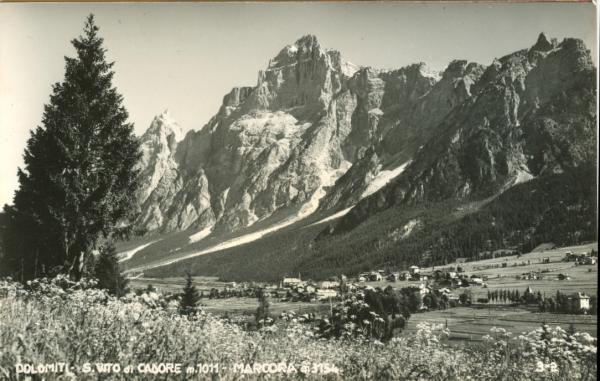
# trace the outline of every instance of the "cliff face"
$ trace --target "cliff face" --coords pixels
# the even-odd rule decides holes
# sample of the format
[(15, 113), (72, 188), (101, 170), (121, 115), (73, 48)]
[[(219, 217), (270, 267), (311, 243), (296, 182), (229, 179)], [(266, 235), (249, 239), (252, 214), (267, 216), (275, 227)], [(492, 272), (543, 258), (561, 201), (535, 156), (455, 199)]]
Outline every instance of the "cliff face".
[(496, 60), (488, 67), (461, 60), (452, 61), (441, 73), (432, 72), (423, 62), (394, 70), (380, 70), (358, 67), (345, 61), (339, 52), (322, 48), (314, 36), (306, 36), (281, 50), (259, 74), (257, 86), (233, 88), (224, 98), (218, 113), (199, 131), (191, 131), (182, 139), (177, 138), (176, 125), (168, 115), (158, 116), (141, 139), (144, 155), (141, 165), (144, 186), (140, 193), (142, 213), (137, 223), (149, 230), (168, 232), (190, 228), (226, 232), (250, 226), (271, 217), (305, 216), (316, 210), (338, 210), (357, 205), (332, 231), (346, 231), (378, 212), (395, 205), (454, 199), (482, 198), (496, 195), (514, 184), (545, 174), (565, 171), (595, 159), (595, 73), (589, 53), (580, 40), (567, 39), (559, 44), (541, 35), (533, 48), (516, 52)]
[(321, 209), (338, 208), (351, 206), (370, 193), (370, 185), (384, 177), (387, 170), (395, 168), (410, 161), (431, 137), (437, 126), (452, 110), (471, 96), (470, 88), (479, 78), (485, 69), (480, 65), (457, 60), (450, 63), (442, 73), (432, 72), (422, 63), (409, 66), (398, 70), (383, 72), (376, 72), (370, 69), (363, 69), (351, 79), (350, 87), (357, 94), (358, 106), (354, 111), (352, 120), (355, 126), (352, 130), (355, 136), (361, 134), (369, 134), (361, 139), (356, 139), (356, 157), (355, 164), (335, 185), (321, 204)]
[[(181, 162), (177, 160), (176, 153), (178, 142), (181, 138), (181, 129), (168, 112), (165, 112), (155, 118), (148, 129), (141, 138), (142, 159), (140, 163), (142, 183), (138, 198), (140, 202), (142, 211), (137, 223), (148, 230), (188, 228), (204, 212), (210, 212), (205, 205), (210, 198), (205, 176), (199, 173), (195, 183), (181, 175)], [(189, 200), (185, 200), (185, 206), (181, 209), (174, 207), (183, 203), (182, 196), (185, 190), (191, 190)], [(210, 220), (210, 216), (205, 216)]]
[(595, 160), (595, 100), (595, 72), (589, 52), (580, 40), (566, 39), (559, 44), (540, 35), (538, 41), (531, 49), (519, 51), (495, 61), (483, 72), (478, 80), (473, 76), (464, 99), (443, 118), (435, 128), (435, 132), (400, 176), (385, 188), (360, 202), (332, 231), (347, 231), (379, 211), (397, 205), (454, 199), (482, 198), (496, 195), (514, 184), (547, 174), (566, 171)]
[[(292, 45), (285, 47), (270, 63), (267, 69), (259, 73), (259, 79), (256, 87), (235, 88), (225, 96), (219, 112), (198, 132), (189, 132), (183, 140), (175, 145), (164, 144), (148, 150), (143, 163), (146, 186), (143, 192), (142, 216), (138, 223), (150, 230), (169, 231), (213, 226), (215, 230), (232, 230), (252, 225), (279, 210), (307, 214), (314, 210), (324, 193), (324, 187), (331, 185), (351, 164), (343, 150), (352, 127), (350, 122), (355, 100), (346, 87), (350, 78), (358, 68), (344, 61), (339, 53), (323, 49), (314, 36), (305, 36)], [(165, 133), (152, 126), (142, 139), (163, 142)]]

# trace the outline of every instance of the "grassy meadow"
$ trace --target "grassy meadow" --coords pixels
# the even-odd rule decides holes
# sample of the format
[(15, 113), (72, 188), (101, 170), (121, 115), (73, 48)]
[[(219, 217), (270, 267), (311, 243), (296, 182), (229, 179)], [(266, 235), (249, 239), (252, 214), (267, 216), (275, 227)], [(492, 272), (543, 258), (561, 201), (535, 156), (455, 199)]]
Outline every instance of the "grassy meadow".
[[(0, 379), (5, 380), (231, 380), (295, 379), (310, 380), (588, 380), (597, 379), (597, 339), (584, 332), (568, 334), (561, 328), (550, 325), (542, 326), (520, 335), (512, 335), (500, 327), (492, 327), (479, 343), (456, 347), (451, 341), (453, 322), (447, 330), (443, 324), (418, 323), (399, 337), (383, 342), (363, 337), (324, 339), (314, 325), (294, 321), (276, 320), (274, 324), (258, 330), (248, 330), (204, 311), (188, 316), (179, 315), (176, 301), (167, 302), (155, 293), (137, 295), (133, 294), (117, 299), (100, 290), (76, 284), (65, 288), (53, 281), (36, 281), (24, 288), (15, 282), (0, 280)], [(65, 371), (47, 371), (42, 374), (23, 373), (22, 364), (36, 365), (65, 362)], [(151, 364), (173, 364), (181, 366), (168, 371), (152, 368)], [(108, 371), (100, 365), (113, 364)]]
[(409, 335), (417, 331), (417, 326), (421, 323), (440, 324), (447, 326), (451, 333), (449, 339), (463, 341), (480, 341), (483, 336), (487, 335), (492, 327), (498, 327), (514, 334), (519, 334), (537, 329), (543, 321), (552, 326), (560, 326), (566, 329), (571, 323), (577, 331), (586, 332), (597, 338), (597, 316), (541, 313), (524, 308), (504, 306), (493, 306), (487, 308), (483, 307), (479, 308), (461, 307), (413, 314), (409, 320), (406, 329), (401, 335)]

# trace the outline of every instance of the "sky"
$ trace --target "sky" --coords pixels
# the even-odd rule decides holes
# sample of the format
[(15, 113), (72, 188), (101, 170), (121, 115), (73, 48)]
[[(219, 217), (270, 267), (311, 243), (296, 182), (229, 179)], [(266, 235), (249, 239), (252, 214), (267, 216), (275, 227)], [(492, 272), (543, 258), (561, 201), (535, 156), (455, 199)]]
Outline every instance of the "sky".
[(44, 105), (48, 102), (52, 84), (64, 78), (64, 56), (75, 55), (70, 40), (81, 34), (86, 15), (94, 13), (107, 49), (107, 58), (114, 62), (114, 84), (122, 95), (137, 134), (142, 134), (156, 115), (168, 108), (184, 130), (199, 129), (217, 112), (223, 97), (232, 87), (256, 85), (258, 74), (281, 49), (306, 34), (315, 34), (323, 47), (339, 50), (345, 59), (359, 65), (380, 68), (396, 68), (417, 62), (426, 62), (432, 69), (443, 70), (452, 59), (465, 59), (487, 65), (495, 58), (533, 45), (542, 30), (549, 38), (574, 37), (584, 39), (596, 62), (596, 10), (592, 4), (539, 3), (535, 4), (397, 3), (321, 2), (317, 3), (74, 3), (0, 4), (0, 205), (11, 202), (18, 185), (16, 174), (31, 129), (40, 124)]

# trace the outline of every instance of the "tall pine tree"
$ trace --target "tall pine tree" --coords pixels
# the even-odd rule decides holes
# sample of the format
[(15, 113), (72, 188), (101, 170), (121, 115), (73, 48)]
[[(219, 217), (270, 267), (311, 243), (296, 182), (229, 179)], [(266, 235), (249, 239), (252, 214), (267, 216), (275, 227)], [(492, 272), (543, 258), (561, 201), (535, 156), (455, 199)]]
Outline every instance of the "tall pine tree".
[(102, 39), (98, 34), (98, 29), (91, 14), (86, 21), (83, 35), (71, 41), (77, 53), (75, 58), (65, 57), (66, 65), (64, 82), (54, 84), (49, 104), (45, 105), (42, 124), (32, 132), (24, 154), (25, 168), (18, 171), (19, 186), (11, 206), (4, 206), (8, 219), (4, 241), (5, 251), (1, 266), (4, 271), (23, 280), (60, 271), (69, 273), (75, 280), (81, 277), (89, 255), (101, 237), (120, 236), (129, 232), (134, 216), (135, 195), (138, 184), (136, 165), (140, 157), (139, 144), (133, 133), (133, 125), (127, 122), (128, 114), (122, 104), (123, 98), (112, 85), (112, 63), (106, 62)]
[(186, 284), (184, 287), (179, 307), (181, 314), (186, 315), (192, 314), (196, 309), (198, 305), (200, 298), (198, 291), (193, 283), (193, 279), (189, 271), (186, 275)]
[(98, 287), (108, 290), (108, 292), (114, 295), (121, 296), (126, 294), (128, 282), (120, 272), (116, 250), (116, 249), (112, 242), (108, 242), (100, 247), (100, 252), (94, 263), (94, 268), (93, 275), (98, 281)]

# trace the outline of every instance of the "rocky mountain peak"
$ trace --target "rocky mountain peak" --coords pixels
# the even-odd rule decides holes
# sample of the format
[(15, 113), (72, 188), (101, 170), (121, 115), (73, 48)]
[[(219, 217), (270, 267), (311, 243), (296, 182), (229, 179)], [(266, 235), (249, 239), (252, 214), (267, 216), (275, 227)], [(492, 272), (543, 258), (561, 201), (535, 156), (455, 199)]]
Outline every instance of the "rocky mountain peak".
[(161, 139), (173, 140), (175, 143), (183, 139), (183, 132), (181, 127), (172, 115), (169, 109), (165, 109), (161, 114), (155, 116), (149, 127), (142, 137), (142, 140), (152, 139), (154, 137)]
[(317, 110), (325, 108), (331, 100), (334, 94), (340, 91), (348, 79), (356, 71), (357, 67), (343, 60), (340, 52), (323, 49), (314, 35), (305, 35), (292, 44), (285, 47), (270, 61), (266, 70), (259, 72), (257, 87), (249, 97), (245, 110), (253, 109), (268, 110), (295, 109), (304, 114), (314, 114)]
[(309, 59), (313, 59), (313, 60), (319, 56), (325, 55), (325, 50), (322, 49), (316, 37), (312, 35), (307, 35), (302, 37), (292, 44), (283, 48), (270, 62), (267, 70), (280, 68), (285, 66), (294, 64), (301, 61)]
[[(143, 215), (138, 222), (149, 230), (169, 231), (210, 228), (214, 236), (253, 225), (273, 223), (287, 214), (292, 220), (308, 215), (320, 205), (321, 209), (346, 208), (358, 203), (366, 216), (375, 210), (398, 203), (491, 195), (496, 190), (519, 179), (540, 174), (547, 168), (575, 166), (587, 155), (587, 146), (566, 152), (573, 159), (552, 159), (547, 152), (558, 152), (564, 144), (553, 138), (534, 140), (533, 135), (552, 134), (560, 120), (576, 120), (569, 114), (560, 115), (563, 90), (583, 89), (582, 84), (595, 82), (588, 79), (589, 53), (581, 41), (568, 38), (558, 45), (541, 35), (534, 48), (521, 50), (496, 60), (487, 68), (465, 60), (454, 60), (440, 73), (419, 63), (392, 70), (381, 70), (349, 64), (338, 51), (323, 48), (315, 36), (307, 35), (280, 50), (261, 74), (255, 87), (235, 87), (224, 96), (222, 107), (203, 129), (191, 132), (179, 143), (179, 127), (168, 110), (157, 116), (142, 139), (144, 177), (149, 185), (142, 191)], [(388, 194), (383, 190), (368, 197), (369, 183), (383, 184), (390, 180)], [(546, 140), (552, 144), (550, 148), (527, 143)], [(577, 122), (588, 132), (589, 117)], [(587, 94), (577, 94), (576, 99), (587, 99)], [(375, 201), (362, 201), (363, 196)]]
[(551, 50), (554, 48), (553, 44), (547, 39), (546, 35), (543, 32), (539, 34), (536, 44), (530, 49), (537, 51), (541, 51), (543, 52)]
[(309, 52), (322, 49), (316, 36), (309, 34), (304, 36), (303, 36), (296, 41), (292, 46), (296, 47), (300, 52)]
[(454, 60), (450, 62), (446, 68), (443, 73), (443, 78), (447, 79), (448, 78), (455, 78), (464, 75), (468, 64), (469, 63), (465, 60)]
[(441, 78), (441, 73), (429, 67), (426, 63), (422, 62), (418, 64), (420, 74), (425, 77), (433, 78), (433, 79), (437, 81)]

